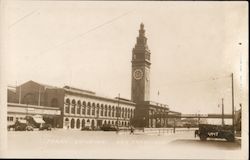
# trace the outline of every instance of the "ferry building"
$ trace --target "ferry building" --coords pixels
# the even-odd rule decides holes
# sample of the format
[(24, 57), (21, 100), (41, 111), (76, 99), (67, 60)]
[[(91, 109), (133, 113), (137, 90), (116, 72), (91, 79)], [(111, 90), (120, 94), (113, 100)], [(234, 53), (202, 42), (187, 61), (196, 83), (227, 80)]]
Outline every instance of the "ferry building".
[(32, 81), (29, 81), (19, 86), (8, 89), (8, 123), (14, 122), (18, 118), (22, 119), (27, 115), (39, 115), (43, 116), (44, 121), (51, 124), (55, 127), (70, 129), (81, 129), (87, 126), (91, 126), (93, 128), (98, 128), (105, 124), (117, 125), (121, 127), (128, 127), (133, 124), (136, 127), (167, 127), (171, 120), (167, 116), (171, 114), (176, 114), (180, 115), (181, 114), (170, 110), (168, 105), (150, 101), (150, 72), (151, 60), (150, 62), (151, 53), (148, 47), (143, 23), (141, 24), (135, 46), (132, 51), (131, 82), (131, 100), (124, 99), (119, 97), (111, 98), (100, 96), (94, 92), (81, 89), (69, 86), (59, 87), (51, 86)]

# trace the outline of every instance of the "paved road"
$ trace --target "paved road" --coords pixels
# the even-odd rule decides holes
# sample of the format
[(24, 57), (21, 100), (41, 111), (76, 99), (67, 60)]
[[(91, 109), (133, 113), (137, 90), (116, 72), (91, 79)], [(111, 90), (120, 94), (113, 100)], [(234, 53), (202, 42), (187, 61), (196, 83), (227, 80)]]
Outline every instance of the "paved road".
[(203, 158), (222, 159), (238, 159), (241, 154), (240, 142), (229, 142), (217, 140), (202, 142), (197, 138), (195, 140), (193, 132), (170, 134), (162, 134), (150, 135), (139, 133), (131, 135), (127, 132), (120, 132), (118, 135), (116, 132), (90, 131), (55, 130), (51, 131), (14, 132), (8, 132), (8, 150), (7, 157), (29, 157), (33, 158), (40, 157), (49, 158), (53, 157), (58, 158), (144, 158), (152, 159), (161, 158), (186, 158), (199, 159)]

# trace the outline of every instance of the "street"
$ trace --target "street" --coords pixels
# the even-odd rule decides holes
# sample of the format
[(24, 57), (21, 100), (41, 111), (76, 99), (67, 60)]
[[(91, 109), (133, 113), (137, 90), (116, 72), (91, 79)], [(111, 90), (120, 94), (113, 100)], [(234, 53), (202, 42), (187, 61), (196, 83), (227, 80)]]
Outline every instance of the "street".
[(35, 158), (39, 157), (48, 158), (117, 158), (141, 158), (146, 159), (165, 158), (186, 158), (199, 159), (203, 158), (210, 159), (239, 159), (241, 152), (240, 141), (236, 140), (236, 142), (228, 142), (224, 140), (215, 140), (201, 141), (197, 138), (194, 137), (193, 131), (171, 134), (160, 134), (150, 135), (137, 132), (133, 135), (131, 135), (127, 132), (122, 131), (118, 133), (114, 132), (94, 131), (61, 130), (54, 130), (50, 131), (35, 131), (31, 132), (25, 131), (12, 131), (8, 132), (8, 150), (7, 157), (26, 157)]

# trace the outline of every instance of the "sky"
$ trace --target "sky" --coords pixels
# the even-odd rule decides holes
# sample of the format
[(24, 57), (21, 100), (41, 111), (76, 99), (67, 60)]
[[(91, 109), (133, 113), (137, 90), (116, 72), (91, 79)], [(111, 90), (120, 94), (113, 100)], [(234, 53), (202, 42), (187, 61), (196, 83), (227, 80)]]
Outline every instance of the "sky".
[(149, 49), (151, 50), (150, 95), (151, 100), (169, 105), (170, 109), (184, 113), (221, 113), (221, 108), (217, 108), (224, 97), (225, 113), (231, 113), (232, 104), (231, 85), (231, 73), (234, 73), (235, 107), (239, 109), (239, 103), (247, 104), (248, 86), (247, 82), (248, 46), (248, 13), (247, 2), (167, 2), (159, 1), (155, 2), (145, 1), (134, 2), (130, 1), (123, 2), (119, 1), (102, 2), (68, 1), (7, 1), (4, 24), (7, 29), (5, 36), (7, 50), (1, 56), (9, 70), (5, 74), (8, 85), (19, 85), (30, 80), (59, 87), (66, 85), (93, 91), (100, 95), (112, 98), (120, 93), (121, 97), (131, 99), (131, 66), (132, 50), (136, 42), (140, 23), (144, 22)]

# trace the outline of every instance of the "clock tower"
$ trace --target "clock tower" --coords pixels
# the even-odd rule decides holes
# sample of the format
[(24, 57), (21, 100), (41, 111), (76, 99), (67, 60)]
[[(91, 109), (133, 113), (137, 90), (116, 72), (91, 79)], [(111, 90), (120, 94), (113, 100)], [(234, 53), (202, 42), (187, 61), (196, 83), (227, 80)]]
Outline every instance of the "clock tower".
[(131, 96), (131, 100), (136, 103), (139, 104), (150, 100), (150, 64), (151, 66), (150, 59), (150, 51), (148, 48), (147, 43), (147, 39), (145, 36), (144, 24), (142, 23), (141, 23), (139, 32), (139, 36), (137, 38), (136, 44), (132, 52), (132, 79)]

